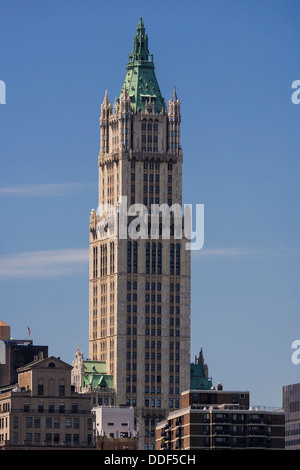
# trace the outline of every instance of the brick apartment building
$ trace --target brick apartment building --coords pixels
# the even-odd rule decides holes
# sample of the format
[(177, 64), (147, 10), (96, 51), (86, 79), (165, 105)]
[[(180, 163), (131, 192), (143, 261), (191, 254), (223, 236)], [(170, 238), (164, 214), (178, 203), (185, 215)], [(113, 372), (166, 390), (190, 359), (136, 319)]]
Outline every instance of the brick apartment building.
[(253, 409), (249, 404), (249, 392), (224, 391), (221, 385), (218, 385), (217, 390), (188, 390), (182, 394), (182, 408), (169, 414), (168, 418), (157, 425), (156, 430), (156, 450), (182, 450), (227, 449), (285, 449), (285, 416), (282, 410)]

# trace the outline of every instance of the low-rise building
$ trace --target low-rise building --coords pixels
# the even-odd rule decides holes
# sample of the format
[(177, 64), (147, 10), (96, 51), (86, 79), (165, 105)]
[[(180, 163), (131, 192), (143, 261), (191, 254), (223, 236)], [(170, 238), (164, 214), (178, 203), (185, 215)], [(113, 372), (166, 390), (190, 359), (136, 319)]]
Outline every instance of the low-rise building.
[(11, 336), (10, 326), (0, 320), (0, 387), (2, 387), (16, 384), (18, 375), (17, 374), (17, 369), (27, 364), (36, 360), (48, 357), (48, 346), (34, 345), (32, 339), (12, 339)]
[(78, 345), (76, 345), (75, 357), (72, 363), (71, 381), (77, 393), (90, 393), (92, 401), (92, 406), (114, 406), (116, 402), (116, 392), (114, 386), (114, 380), (113, 375), (107, 373), (107, 366), (105, 361), (93, 361), (88, 359), (84, 359), (83, 353), (80, 353)]
[(300, 450), (300, 383), (296, 383), (298, 384), (294, 384), (283, 386), (282, 395), (282, 402), (285, 413), (285, 417), (286, 421), (285, 426), (286, 426), (285, 433), (285, 448), (288, 450)]
[(156, 431), (156, 450), (184, 450), (219, 449), (284, 449), (285, 423), (285, 418), (283, 410), (254, 409), (249, 406), (249, 391), (224, 391), (220, 383), (217, 390), (189, 390), (182, 393), (182, 408), (169, 414), (168, 419), (157, 424)]
[(108, 407), (98, 406), (91, 409), (95, 416), (95, 436), (96, 448), (99, 450), (137, 450), (137, 434), (135, 428), (134, 408), (122, 406), (118, 407)]
[(91, 394), (77, 394), (71, 385), (71, 366), (58, 358), (52, 356), (45, 359), (32, 362), (18, 369), (18, 383), (9, 387), (0, 389), (0, 449), (4, 450), (11, 449), (31, 449), (38, 450), (47, 448), (58, 449), (94, 449), (93, 428), (93, 416), (91, 412)]

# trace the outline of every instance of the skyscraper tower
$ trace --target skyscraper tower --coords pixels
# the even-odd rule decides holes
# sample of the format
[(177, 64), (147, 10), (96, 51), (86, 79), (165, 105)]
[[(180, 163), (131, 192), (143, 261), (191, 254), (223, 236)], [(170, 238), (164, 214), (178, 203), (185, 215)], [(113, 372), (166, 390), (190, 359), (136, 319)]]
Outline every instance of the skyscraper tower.
[[(92, 210), (90, 216), (90, 254), (89, 355), (92, 360), (106, 360), (109, 373), (113, 374), (118, 404), (126, 404), (135, 407), (140, 449), (155, 449), (155, 427), (157, 420), (164, 419), (169, 411), (180, 407), (180, 393), (190, 387), (190, 251), (186, 250), (182, 227), (183, 218), (178, 222), (176, 209), (182, 205), (182, 166), (183, 158), (180, 140), (180, 106), (175, 87), (167, 109), (156, 78), (153, 57), (149, 52), (148, 39), (141, 17), (133, 41), (133, 50), (128, 58), (127, 71), (120, 95), (112, 106), (106, 93), (101, 107), (100, 128), (100, 150), (98, 159), (99, 175), (99, 192), (98, 211)], [(155, 207), (167, 208), (167, 212), (159, 211), (159, 217), (154, 220)], [(110, 214), (117, 223), (110, 226)], [(137, 228), (133, 234), (129, 227)], [(124, 201), (129, 212), (124, 211)], [(169, 237), (165, 228), (170, 227)]]

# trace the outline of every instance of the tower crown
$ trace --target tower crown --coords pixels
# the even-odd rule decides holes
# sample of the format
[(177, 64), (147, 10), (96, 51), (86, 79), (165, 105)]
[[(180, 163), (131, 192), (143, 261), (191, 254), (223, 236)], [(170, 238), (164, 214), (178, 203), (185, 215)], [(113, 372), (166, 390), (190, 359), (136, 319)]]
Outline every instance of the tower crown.
[(125, 79), (121, 90), (120, 99), (123, 93), (124, 88), (125, 86), (130, 99), (131, 111), (134, 113), (141, 112), (145, 112), (147, 103), (151, 102), (154, 103), (154, 109), (155, 113), (159, 113), (165, 110), (165, 101), (161, 94), (159, 86), (156, 78), (154, 68), (153, 55), (149, 53), (148, 44), (148, 39), (142, 19), (141, 17), (136, 30), (136, 34), (133, 39), (133, 48), (132, 53), (128, 56), (127, 71)]

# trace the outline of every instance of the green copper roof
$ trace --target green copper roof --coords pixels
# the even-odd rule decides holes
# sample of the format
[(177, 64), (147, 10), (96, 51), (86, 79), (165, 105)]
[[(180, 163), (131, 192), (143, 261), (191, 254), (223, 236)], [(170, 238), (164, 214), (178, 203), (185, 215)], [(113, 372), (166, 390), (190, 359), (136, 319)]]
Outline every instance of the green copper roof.
[(104, 361), (96, 361), (86, 360), (88, 361), (84, 361), (84, 373), (87, 374), (105, 374), (107, 373), (106, 366), (106, 362)]
[(90, 385), (92, 389), (99, 387), (104, 388), (113, 388), (113, 376), (111, 375), (96, 375), (90, 374), (92, 375), (85, 376), (83, 380), (83, 387), (88, 387), (86, 386)]
[(144, 113), (146, 102), (150, 99), (154, 100), (156, 113), (160, 113), (165, 107), (164, 99), (161, 94), (159, 86), (155, 75), (153, 57), (149, 52), (148, 45), (148, 37), (145, 33), (145, 28), (141, 17), (136, 30), (137, 32), (133, 39), (133, 52), (128, 56), (127, 72), (121, 91), (120, 98), (122, 95), (123, 89), (125, 85), (131, 102), (131, 109), (135, 114), (139, 108)]
[(107, 375), (106, 361), (95, 361), (85, 360), (84, 363), (84, 368), (83, 387), (87, 387), (89, 385), (93, 388), (99, 387), (104, 388), (113, 388), (113, 375)]
[(204, 361), (202, 347), (198, 358), (195, 358), (195, 363), (190, 364), (190, 386), (191, 390), (207, 390), (211, 389), (212, 385), (212, 379), (208, 377), (208, 368)]

